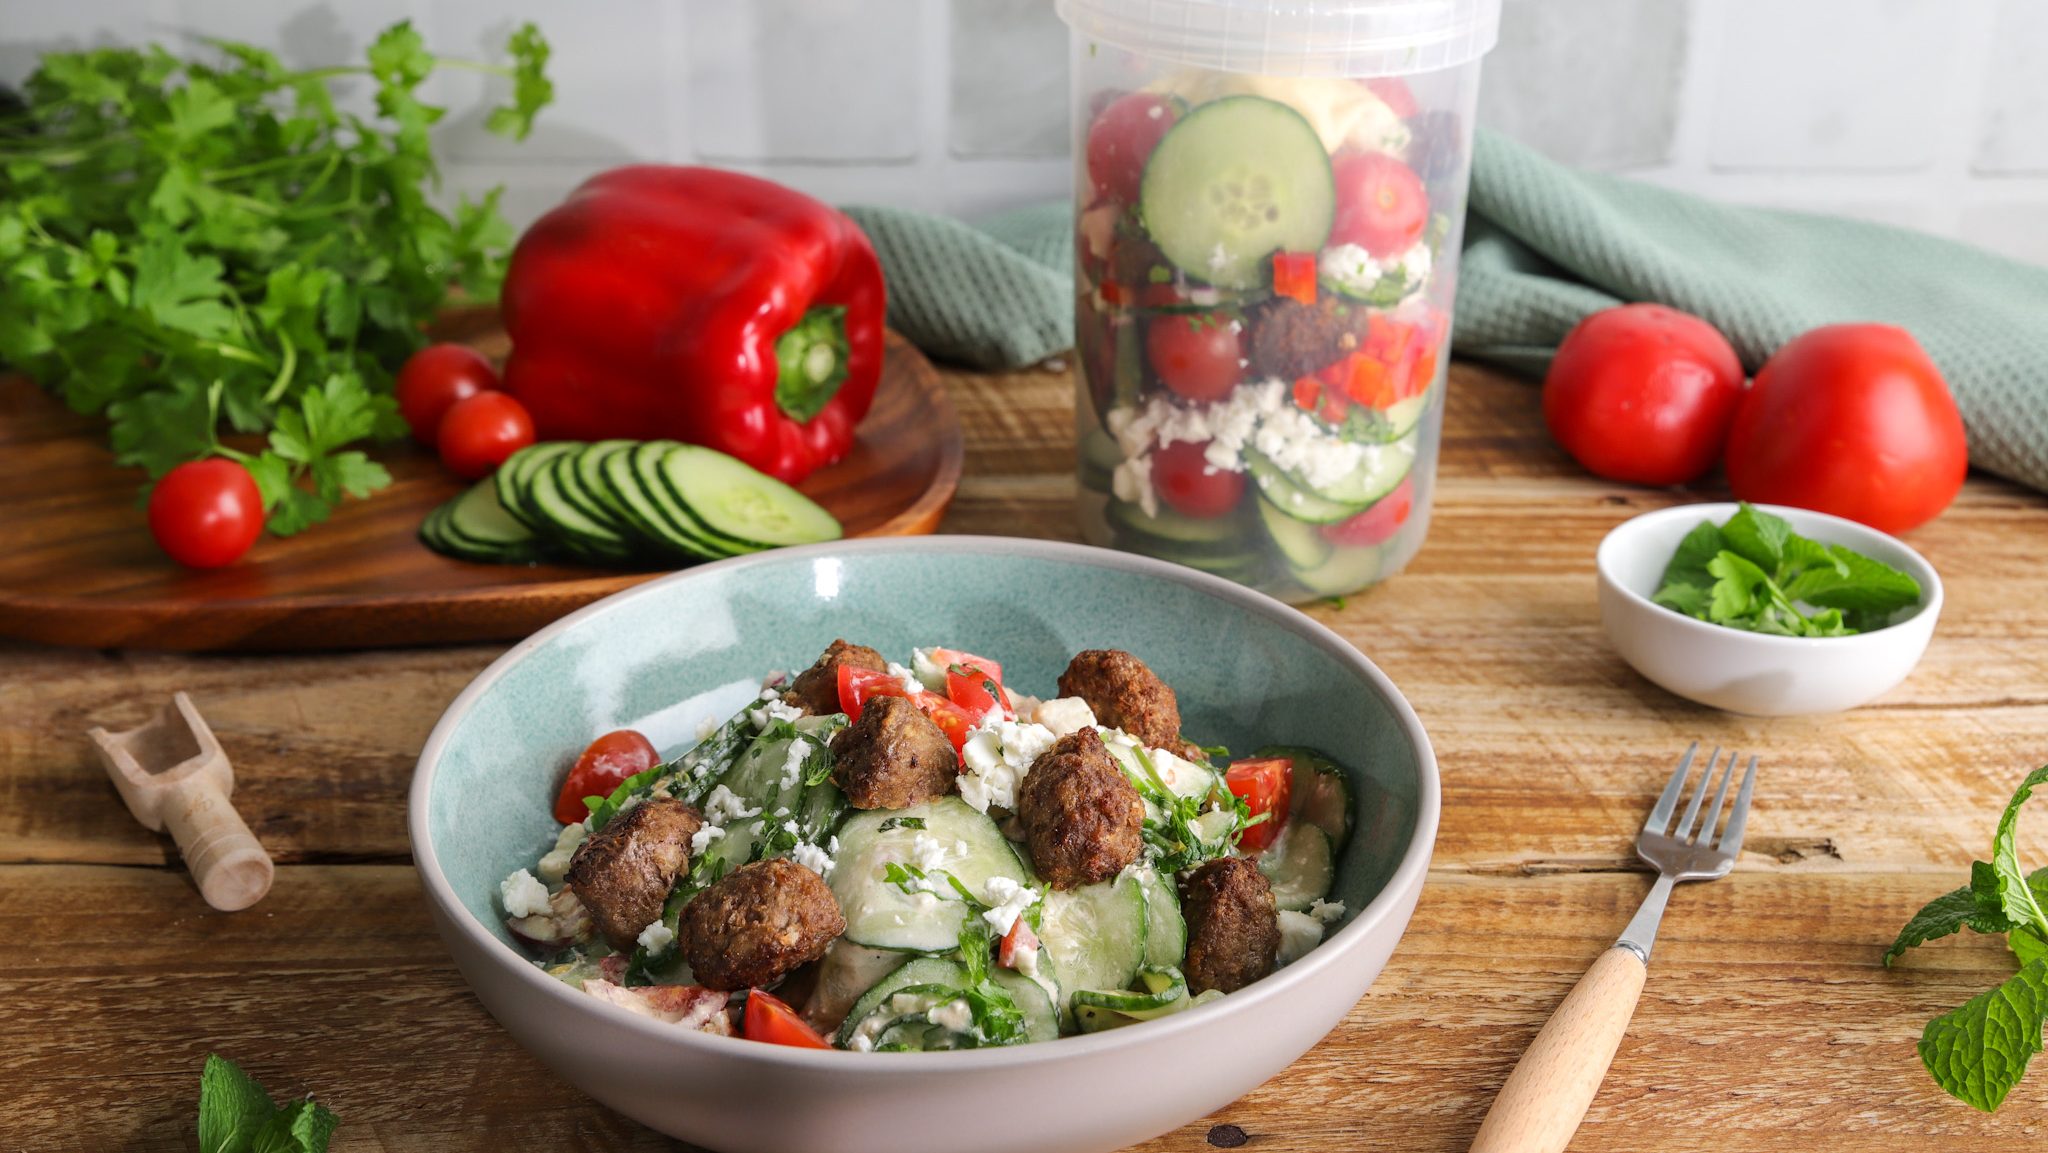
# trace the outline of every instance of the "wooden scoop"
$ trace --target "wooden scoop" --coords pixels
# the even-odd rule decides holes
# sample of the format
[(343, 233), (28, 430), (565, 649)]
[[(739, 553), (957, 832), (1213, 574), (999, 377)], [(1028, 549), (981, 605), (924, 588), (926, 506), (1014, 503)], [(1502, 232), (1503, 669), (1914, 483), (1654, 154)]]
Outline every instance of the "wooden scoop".
[(136, 729), (114, 734), (96, 726), (89, 733), (120, 795), (135, 818), (153, 832), (169, 828), (203, 898), (216, 909), (233, 912), (252, 905), (268, 892), (274, 875), (273, 862), (228, 800), (233, 788), (232, 766), (203, 718), (184, 692), (178, 692), (159, 715)]

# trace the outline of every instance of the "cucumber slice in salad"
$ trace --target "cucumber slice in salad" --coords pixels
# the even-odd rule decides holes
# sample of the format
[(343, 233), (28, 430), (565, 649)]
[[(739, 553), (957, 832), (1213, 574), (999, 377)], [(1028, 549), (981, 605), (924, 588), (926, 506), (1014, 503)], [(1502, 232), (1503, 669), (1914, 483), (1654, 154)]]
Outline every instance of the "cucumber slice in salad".
[(1307, 821), (1289, 821), (1276, 841), (1256, 858), (1259, 869), (1269, 880), (1277, 907), (1282, 910), (1303, 911), (1316, 901), (1328, 897), (1334, 878), (1334, 858), (1330, 838), (1322, 829)]
[(1314, 569), (1329, 559), (1334, 546), (1316, 530), (1314, 525), (1283, 511), (1262, 495), (1257, 498), (1262, 523), (1289, 567)]
[(1278, 510), (1293, 518), (1313, 524), (1336, 523), (1363, 511), (1360, 507), (1331, 500), (1312, 491), (1295, 480), (1292, 475), (1255, 450), (1247, 448), (1244, 454), (1248, 468), (1262, 496)]
[(1352, 471), (1333, 483), (1321, 486), (1308, 485), (1298, 474), (1291, 475), (1291, 479), (1330, 502), (1363, 508), (1391, 493), (1410, 472), (1417, 452), (1416, 438), (1411, 436), (1388, 443), (1363, 446), (1363, 458)]
[[(1030, 875), (1016, 852), (991, 819), (956, 797), (946, 797), (932, 803), (903, 810), (873, 810), (854, 813), (839, 829), (841, 848), (829, 882), (847, 922), (845, 939), (867, 947), (936, 954), (956, 949), (969, 909), (942, 877), (932, 876), (940, 890), (935, 894), (909, 893), (884, 878), (890, 863), (917, 863), (916, 840), (924, 836), (947, 851), (939, 869), (950, 874), (978, 897), (990, 877), (1003, 876), (1028, 882)], [(922, 829), (902, 822), (906, 819), (923, 822)]]
[(1168, 260), (1198, 280), (1223, 287), (1250, 288), (1262, 283), (1267, 257), (1277, 251), (1309, 252), (1322, 248), (1334, 221), (1336, 199), (1330, 159), (1313, 127), (1293, 107), (1262, 97), (1240, 94), (1200, 104), (1170, 128), (1145, 164), (1140, 191), (1140, 213), (1147, 231)]
[(1289, 821), (1304, 820), (1322, 829), (1331, 839), (1334, 849), (1341, 850), (1348, 839), (1353, 819), (1353, 800), (1350, 786), (1341, 767), (1319, 751), (1304, 747), (1275, 745), (1260, 749), (1253, 755), (1257, 758), (1279, 757), (1288, 759), (1293, 764)]
[(1186, 951), (1186, 927), (1174, 884), (1153, 868), (1146, 866), (1135, 870), (1145, 897), (1147, 926), (1144, 963), (1147, 968), (1176, 967), (1184, 963)]
[(1108, 515), (1110, 522), (1119, 528), (1141, 536), (1174, 545), (1189, 546), (1190, 550), (1220, 546), (1235, 549), (1243, 531), (1242, 521), (1236, 516), (1204, 518), (1186, 516), (1162, 505), (1156, 514), (1148, 514), (1138, 504), (1117, 500), (1109, 504)]
[(1292, 570), (1291, 575), (1306, 591), (1318, 596), (1337, 596), (1357, 591), (1378, 579), (1382, 566), (1382, 554), (1378, 547), (1347, 546), (1336, 549), (1326, 561), (1312, 568)]
[(1148, 925), (1145, 890), (1135, 870), (1127, 870), (1114, 879), (1070, 890), (1051, 890), (1045, 894), (1038, 936), (1055, 966), (1063, 990), (1116, 990), (1130, 987), (1147, 958)]
[[(968, 980), (966, 969), (956, 961), (933, 957), (912, 959), (877, 983), (854, 1004), (834, 1039), (841, 1048), (856, 1048), (860, 1039), (870, 1047), (901, 1045), (933, 1051), (973, 1046), (972, 1036), (954, 1029), (946, 1012)], [(1028, 978), (1008, 970), (997, 969), (990, 972), (990, 979), (1010, 995), (1023, 1017), (1026, 1043), (1057, 1039), (1060, 1022), (1051, 999)]]

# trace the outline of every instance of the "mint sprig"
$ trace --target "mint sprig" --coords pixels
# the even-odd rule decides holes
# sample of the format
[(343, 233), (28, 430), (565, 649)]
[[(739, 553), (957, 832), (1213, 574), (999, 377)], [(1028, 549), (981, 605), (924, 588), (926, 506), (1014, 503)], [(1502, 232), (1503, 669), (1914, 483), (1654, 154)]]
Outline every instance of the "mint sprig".
[(232, 1061), (209, 1054), (202, 1072), (198, 1124), (200, 1153), (324, 1153), (339, 1122), (334, 1114), (308, 1097), (278, 1106), (261, 1086)]
[(2043, 1024), (2048, 1021), (2048, 867), (2026, 874), (2019, 864), (2016, 833), (2018, 814), (2036, 787), (2048, 782), (2048, 766), (2041, 767), (2023, 779), (2002, 814), (1994, 838), (1992, 862), (1973, 861), (1971, 885), (1936, 898), (1912, 917), (1883, 957), (1887, 967), (1914, 946), (1967, 929), (1977, 933), (2003, 934), (2022, 967), (1997, 988), (1928, 1023), (1917, 1047), (1924, 1065), (1944, 1090), (1981, 1111), (1995, 1111), (2024, 1074), (2031, 1057), (2043, 1049)]
[(1798, 536), (1786, 521), (1745, 503), (1723, 526), (1704, 521), (1682, 539), (1652, 598), (1655, 603), (1692, 617), (1728, 627), (1769, 634), (1802, 637), (1848, 636), (1885, 627), (1897, 611), (1918, 602), (1922, 589), (1912, 576), (1847, 548)]

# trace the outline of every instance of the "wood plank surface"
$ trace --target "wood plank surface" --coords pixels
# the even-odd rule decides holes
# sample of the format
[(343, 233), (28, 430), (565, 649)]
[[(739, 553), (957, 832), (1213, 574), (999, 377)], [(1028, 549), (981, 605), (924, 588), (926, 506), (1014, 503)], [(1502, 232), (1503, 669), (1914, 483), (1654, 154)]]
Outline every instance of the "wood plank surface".
[[(1461, 366), (1454, 372), (1435, 518), (1428, 543), (1409, 572), (1368, 594), (1309, 608), (1382, 665), (1409, 696), (1432, 735), (1444, 771), (1444, 817), (1431, 877), (1413, 924), (1385, 974), (1337, 1032), (1283, 1075), (1213, 1116), (1139, 1148), (1192, 1153), (1246, 1134), (1249, 1149), (1463, 1151), (1521, 1047), (1628, 918), (1649, 881), (1630, 855), (1631, 834), (1683, 744), (1695, 738), (1757, 751), (1764, 761), (1747, 847), (1733, 877), (1675, 894), (1640, 1008), (1574, 1151), (1878, 1151), (1992, 1148), (2037, 1140), (2048, 1123), (2048, 1073), (2040, 1070), (1992, 1117), (1947, 1100), (1924, 1075), (1912, 1047), (1923, 1022), (2001, 980), (2011, 963), (1991, 940), (1944, 941), (1886, 972), (1881, 950), (1918, 904), (1960, 883), (2018, 776), (2048, 757), (2048, 500), (1975, 477), (1954, 509), (1910, 538), (1945, 575), (1949, 607), (1915, 676), (1872, 706), (1832, 718), (1729, 717), (1676, 699), (1636, 677), (1603, 642), (1594, 601), (1592, 550), (1606, 529), (1638, 511), (1717, 495), (1641, 491), (1588, 479), (1546, 442), (1530, 387)], [(0, 646), (0, 930), (22, 947), (0, 983), (1, 1150), (190, 1150), (198, 1065), (208, 1050), (233, 1054), (278, 1092), (315, 1091), (343, 1116), (336, 1151), (681, 1148), (589, 1102), (512, 1044), (468, 994), (433, 933), (406, 854), (403, 799), (415, 754), (440, 710), (502, 646), (327, 655), (204, 656)], [(239, 807), (281, 864), (273, 894), (249, 912), (224, 916), (202, 906), (167, 841), (134, 825), (91, 757), (83, 729), (137, 723), (176, 687), (190, 690), (237, 764)], [(966, 469), (945, 530), (1074, 539), (1071, 380), (1060, 371), (946, 376), (966, 436)]]

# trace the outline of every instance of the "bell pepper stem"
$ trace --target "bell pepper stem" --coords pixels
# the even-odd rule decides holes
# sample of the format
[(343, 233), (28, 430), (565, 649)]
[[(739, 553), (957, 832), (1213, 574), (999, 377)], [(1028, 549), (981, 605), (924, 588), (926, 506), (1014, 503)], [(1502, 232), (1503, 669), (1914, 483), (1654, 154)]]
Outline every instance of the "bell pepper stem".
[(849, 345), (845, 330), (845, 307), (829, 306), (809, 309), (801, 320), (778, 338), (775, 348), (779, 371), (775, 392), (776, 405), (790, 418), (801, 423), (809, 421), (826, 407), (848, 376)]

